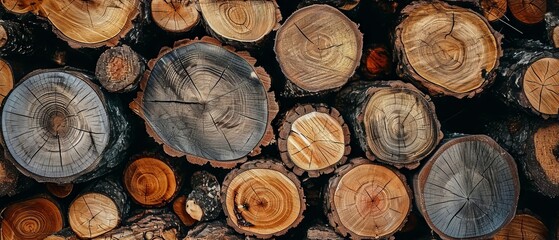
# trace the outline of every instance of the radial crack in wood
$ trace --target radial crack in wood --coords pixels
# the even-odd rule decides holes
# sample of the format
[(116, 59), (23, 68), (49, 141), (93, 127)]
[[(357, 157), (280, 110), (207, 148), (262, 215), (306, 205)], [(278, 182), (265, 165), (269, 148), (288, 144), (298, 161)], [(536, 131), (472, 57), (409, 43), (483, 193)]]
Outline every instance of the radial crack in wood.
[(167, 161), (151, 157), (143, 157), (134, 160), (128, 165), (124, 171), (124, 184), (128, 192), (133, 200), (143, 206), (153, 207), (157, 207), (165, 205), (171, 201), (175, 197), (178, 192), (180, 184), (180, 176), (175, 173), (174, 169)]
[(502, 18), (505, 14), (507, 10), (507, 0), (481, 0), (480, 3), (481, 7), (483, 11), (483, 15), (487, 18), (488, 21), (496, 21)]
[(175, 33), (186, 32), (190, 30), (197, 25), (200, 20), (200, 14), (196, 8), (194, 0), (153, 0), (151, 3), (151, 15), (155, 23), (161, 28), (166, 31)]
[(0, 230), (1, 232), (0, 238), (4, 240), (31, 240), (42, 239), (62, 229), (64, 222), (60, 208), (52, 199), (45, 197), (37, 197), (20, 202), (14, 203), (10, 205), (2, 211)]
[(518, 213), (513, 219), (507, 226), (501, 229), (493, 239), (494, 240), (507, 240), (511, 239), (526, 240), (543, 240), (550, 239), (550, 234), (547, 228), (543, 222), (537, 217), (532, 214), (526, 213)]
[(534, 24), (540, 22), (544, 19), (544, 16), (547, 11), (547, 0), (533, 0), (529, 1), (523, 0), (507, 0), (508, 2), (509, 9), (513, 16), (519, 21), (525, 24)]

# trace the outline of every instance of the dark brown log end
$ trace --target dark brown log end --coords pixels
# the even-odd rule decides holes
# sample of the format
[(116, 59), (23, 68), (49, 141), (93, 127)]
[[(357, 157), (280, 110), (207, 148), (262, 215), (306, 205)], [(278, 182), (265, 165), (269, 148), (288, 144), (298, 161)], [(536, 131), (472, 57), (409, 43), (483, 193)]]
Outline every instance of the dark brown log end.
[(140, 56), (129, 47), (125, 45), (124, 46), (116, 47), (106, 50), (99, 58), (97, 62), (95, 74), (97, 78), (105, 89), (106, 89), (110, 92), (128, 92), (134, 90), (137, 86), (143, 75), (145, 70), (145, 63), (142, 57)]

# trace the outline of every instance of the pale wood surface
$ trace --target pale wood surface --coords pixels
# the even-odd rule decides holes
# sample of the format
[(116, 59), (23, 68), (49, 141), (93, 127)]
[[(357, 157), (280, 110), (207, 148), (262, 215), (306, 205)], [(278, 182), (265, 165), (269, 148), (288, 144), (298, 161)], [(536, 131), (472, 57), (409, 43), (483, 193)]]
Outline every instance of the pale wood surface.
[(3, 59), (0, 59), (0, 104), (3, 100), (13, 88), (14, 84), (14, 78), (13, 73), (11, 67), (7, 61)]
[(483, 15), (487, 18), (488, 21), (496, 21), (500, 19), (504, 16), (507, 11), (507, 0), (481, 0), (480, 3), (481, 7), (483, 11)]
[(144, 206), (161, 206), (171, 201), (178, 191), (177, 178), (173, 170), (166, 162), (159, 159), (148, 157), (137, 159), (127, 166), (124, 172), (124, 184), (128, 192), (134, 201)]
[(194, 0), (151, 0), (151, 14), (154, 21), (160, 28), (170, 32), (186, 32), (196, 26), (200, 20), (200, 13), (197, 11)]
[(64, 221), (59, 208), (51, 199), (42, 197), (38, 197), (9, 205), (1, 214), (1, 233), (0, 237), (4, 240), (31, 240), (42, 239), (62, 229)]
[(107, 196), (97, 193), (87, 193), (80, 196), (73, 201), (69, 208), (69, 212), (68, 221), (73, 231), (81, 238), (91, 238), (99, 236), (113, 229), (120, 224), (121, 219), (120, 218), (119, 210), (115, 202)]
[(535, 110), (544, 114), (554, 115), (559, 113), (559, 59), (546, 57), (533, 62), (525, 71), (522, 83), (523, 84), (522, 88), (525, 95), (529, 102)]

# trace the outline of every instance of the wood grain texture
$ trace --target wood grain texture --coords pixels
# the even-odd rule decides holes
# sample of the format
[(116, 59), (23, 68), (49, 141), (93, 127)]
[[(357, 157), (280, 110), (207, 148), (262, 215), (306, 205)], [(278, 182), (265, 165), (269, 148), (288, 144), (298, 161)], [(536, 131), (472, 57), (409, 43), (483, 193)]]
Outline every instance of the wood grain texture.
[(487, 19), (489, 21), (496, 21), (500, 19), (504, 16), (507, 11), (507, 0), (481, 0), (480, 3), (481, 9), (482, 7), (483, 14)]
[(295, 174), (300, 175), (307, 172), (310, 177), (317, 177), (324, 174), (333, 172), (336, 167), (342, 164), (347, 160), (347, 156), (351, 150), (349, 145), (350, 141), (349, 130), (340, 113), (334, 108), (329, 107), (323, 104), (305, 104), (295, 106), (286, 113), (279, 128), (278, 145), (281, 158), (288, 168), (292, 168)]
[(512, 157), (493, 140), (485, 135), (471, 135), (450, 140), (443, 144), (421, 170), (415, 179), (414, 188), (419, 209), (431, 228), (444, 239), (479, 239), (492, 237), (513, 218), (517, 205), (519, 193), (519, 183), (516, 165)]
[(360, 62), (363, 42), (361, 33), (355, 24), (338, 10), (327, 5), (313, 5), (297, 10), (289, 17), (278, 31), (274, 47), (276, 57), (285, 76), (294, 85), (304, 91), (312, 93), (339, 88), (346, 83), (353, 74)]
[(559, 59), (555, 58), (543, 58), (534, 62), (527, 68), (522, 81), (523, 86), (522, 86), (524, 93), (532, 107), (543, 114), (554, 115), (559, 114)]
[(558, 13), (551, 11), (547, 13), (546, 13), (544, 18), (546, 27), (547, 37), (550, 44), (555, 48), (559, 48), (559, 13)]
[(180, 184), (180, 177), (166, 160), (159, 159), (151, 157), (143, 157), (132, 160), (125, 169), (123, 178), (124, 185), (127, 191), (135, 202), (143, 206), (154, 207), (164, 206), (174, 198), (178, 192)]
[(47, 197), (40, 196), (11, 204), (2, 211), (1, 222), (0, 229), (1, 233), (0, 237), (5, 240), (31, 240), (42, 239), (53, 233), (61, 230), (63, 226), (64, 222), (60, 208), (53, 200)]
[(325, 196), (325, 210), (330, 223), (343, 236), (349, 236), (353, 239), (383, 239), (388, 238), (403, 227), (412, 206), (411, 191), (407, 184), (404, 176), (393, 169), (371, 163), (365, 158), (352, 159), (350, 163), (338, 169), (327, 185)]
[(187, 32), (197, 25), (201, 18), (200, 14), (196, 8), (195, 2), (191, 0), (153, 0), (150, 5), (151, 9), (151, 15), (155, 23), (161, 28), (166, 31), (176, 33)]
[(128, 46), (123, 44), (122, 46), (110, 48), (103, 52), (99, 58), (96, 65), (95, 74), (102, 86), (109, 92), (128, 92), (136, 89), (143, 75), (146, 68), (145, 60), (137, 53)]
[(224, 47), (215, 39), (206, 37), (200, 40), (186, 40), (177, 42), (175, 48), (163, 50), (159, 57), (149, 62), (150, 70), (140, 85), (143, 91), (138, 93), (138, 97), (129, 106), (145, 120), (148, 133), (158, 142), (164, 145), (164, 149), (167, 154), (178, 157), (186, 155), (189, 161), (198, 164), (210, 163), (214, 166), (230, 168), (245, 160), (247, 155), (254, 155), (260, 153), (260, 146), (268, 145), (274, 136), (270, 123), (277, 113), (278, 109), (273, 93), (267, 92), (270, 85), (270, 78), (261, 67), (254, 67), (255, 60), (245, 52), (236, 52), (230, 48)]
[(14, 78), (10, 63), (3, 59), (0, 59), (0, 103), (2, 103), (4, 99), (13, 88), (14, 86)]
[(58, 198), (65, 198), (71, 194), (73, 189), (74, 184), (60, 184), (50, 183), (46, 183), (45, 186), (48, 191), (53, 195)]
[(507, 0), (508, 2), (509, 9), (512, 14), (516, 19), (525, 24), (534, 24), (540, 22), (544, 19), (544, 16), (547, 11), (547, 1), (543, 0), (523, 1), (525, 0)]
[(125, 221), (122, 226), (93, 239), (96, 240), (135, 240), (140, 239), (163, 240), (177, 240), (182, 235), (183, 228), (180, 224), (180, 220), (173, 214), (166, 209), (154, 209), (152, 210), (143, 210), (136, 213)]
[(221, 198), (228, 225), (234, 228), (237, 232), (261, 238), (269, 238), (282, 235), (290, 229), (298, 225), (302, 219), (305, 208), (305, 198), (299, 181), (296, 176), (284, 168), (282, 164), (269, 160), (256, 160), (245, 163), (238, 168), (232, 171), (227, 175), (222, 185)]
[(402, 20), (396, 28), (394, 40), (396, 55), (399, 61), (397, 71), (400, 76), (422, 86), (428, 90), (431, 95), (450, 95), (458, 98), (471, 97), (482, 91), (485, 86), (492, 83), (495, 77), (495, 70), (499, 64), (499, 58), (502, 54), (500, 45), (501, 35), (493, 30), (485, 18), (471, 10), (446, 4), (440, 1), (430, 2), (419, 1), (407, 6), (402, 11)]
[(550, 239), (550, 233), (545, 225), (539, 218), (532, 214), (528, 213), (518, 213), (513, 219), (507, 226), (500, 230), (494, 238), (491, 239), (496, 240), (507, 240), (511, 239), (526, 240), (543, 240)]

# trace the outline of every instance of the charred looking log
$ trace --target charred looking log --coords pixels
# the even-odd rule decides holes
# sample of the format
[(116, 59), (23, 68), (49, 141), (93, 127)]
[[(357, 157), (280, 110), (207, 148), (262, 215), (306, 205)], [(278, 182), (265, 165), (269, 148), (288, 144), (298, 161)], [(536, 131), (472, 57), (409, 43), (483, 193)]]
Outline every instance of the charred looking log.
[(220, 195), (221, 189), (220, 185), (215, 176), (205, 171), (198, 171), (193, 174), (190, 181), (192, 189), (186, 200), (186, 212), (193, 218), (198, 221), (207, 221), (217, 219), (222, 210)]

